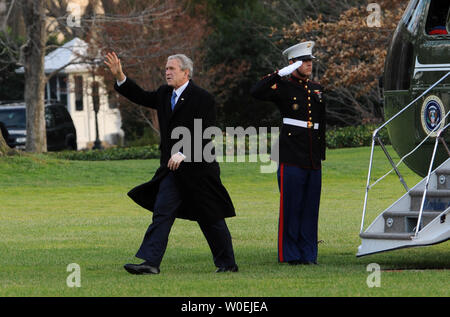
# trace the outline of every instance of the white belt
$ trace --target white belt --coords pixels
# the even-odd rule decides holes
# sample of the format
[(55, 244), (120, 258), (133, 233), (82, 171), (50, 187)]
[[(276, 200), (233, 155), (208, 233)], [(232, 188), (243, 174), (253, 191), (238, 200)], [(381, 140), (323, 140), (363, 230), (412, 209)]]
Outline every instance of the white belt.
[(312, 127), (317, 130), (318, 128), (319, 130), (319, 124), (317, 123), (313, 123), (309, 121), (308, 122), (306, 121), (299, 120), (288, 118), (283, 118), (283, 123), (286, 124), (292, 125), (305, 128), (310, 128)]

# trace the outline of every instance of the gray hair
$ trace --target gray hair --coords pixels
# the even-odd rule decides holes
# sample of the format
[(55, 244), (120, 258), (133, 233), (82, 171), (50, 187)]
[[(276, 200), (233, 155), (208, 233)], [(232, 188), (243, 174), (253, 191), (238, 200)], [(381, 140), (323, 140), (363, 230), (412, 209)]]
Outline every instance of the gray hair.
[(189, 78), (192, 78), (193, 76), (193, 62), (190, 58), (183, 54), (175, 54), (177, 55), (173, 55), (169, 56), (167, 60), (177, 59), (180, 63), (181, 70), (185, 70), (188, 69), (189, 71)]

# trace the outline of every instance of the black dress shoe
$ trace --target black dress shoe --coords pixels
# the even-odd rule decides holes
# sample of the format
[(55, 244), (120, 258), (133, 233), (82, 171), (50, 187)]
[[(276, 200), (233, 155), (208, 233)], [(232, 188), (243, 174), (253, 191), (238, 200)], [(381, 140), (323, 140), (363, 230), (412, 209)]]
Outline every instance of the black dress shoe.
[(232, 266), (224, 267), (220, 267), (214, 272), (218, 273), (227, 272), (238, 272), (238, 266), (236, 265)]
[(159, 268), (150, 265), (146, 262), (144, 262), (140, 264), (125, 264), (124, 267), (126, 271), (132, 274), (136, 274), (140, 275), (147, 274), (159, 274), (160, 272)]

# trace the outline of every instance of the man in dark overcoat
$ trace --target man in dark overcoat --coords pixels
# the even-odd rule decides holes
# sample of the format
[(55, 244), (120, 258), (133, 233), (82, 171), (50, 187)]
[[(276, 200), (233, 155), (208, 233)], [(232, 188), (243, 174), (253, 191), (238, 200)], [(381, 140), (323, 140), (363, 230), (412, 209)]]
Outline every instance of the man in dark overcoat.
[(282, 52), (289, 59), (289, 65), (265, 77), (253, 86), (250, 94), (258, 99), (275, 102), (280, 111), (283, 121), (279, 139), (278, 167), (278, 181), (280, 192), (280, 205), (278, 239), (278, 261), (296, 265), (301, 264), (317, 264), (318, 220), (321, 189), (321, 161), (325, 159), (326, 143), (325, 139), (326, 121), (326, 111), (322, 96), (323, 89), (321, 85), (311, 80), (314, 42), (308, 41), (293, 46)]
[(160, 130), (160, 166), (151, 180), (132, 189), (128, 194), (137, 204), (153, 212), (153, 218), (136, 256), (146, 261), (140, 264), (126, 264), (124, 269), (133, 274), (157, 274), (168, 242), (169, 233), (175, 219), (179, 218), (197, 221), (207, 241), (212, 253), (214, 263), (217, 268), (216, 272), (237, 271), (231, 236), (224, 218), (235, 216), (234, 206), (227, 191), (221, 182), (219, 164), (213, 159), (205, 158), (203, 150), (212, 140), (203, 137), (204, 129), (214, 126), (216, 114), (214, 98), (208, 92), (194, 84), (191, 78), (193, 73), (193, 63), (186, 55), (179, 54), (168, 57), (165, 74), (167, 84), (160, 86), (156, 91), (145, 91), (123, 73), (120, 60), (114, 52), (106, 55), (105, 63), (116, 78), (115, 89), (129, 100), (139, 105), (157, 110)]

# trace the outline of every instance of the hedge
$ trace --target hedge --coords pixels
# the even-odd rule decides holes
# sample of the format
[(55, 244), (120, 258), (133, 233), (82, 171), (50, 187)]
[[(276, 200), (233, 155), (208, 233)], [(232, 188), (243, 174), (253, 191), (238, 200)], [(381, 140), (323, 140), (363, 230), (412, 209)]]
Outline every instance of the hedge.
[[(373, 132), (379, 126), (373, 125), (363, 125), (359, 126), (351, 126), (338, 128), (334, 128), (328, 129), (326, 133), (327, 147), (331, 149), (338, 148), (369, 146), (371, 145)], [(379, 134), (383, 143), (386, 144), (390, 144), (390, 142), (387, 131), (386, 129), (382, 129)]]
[[(155, 144), (154, 145), (135, 147), (117, 147), (101, 150), (68, 151), (48, 153), (48, 155), (62, 159), (72, 160), (93, 161), (114, 160), (137, 159), (152, 159), (160, 157), (159, 145)], [(326, 131), (327, 148), (331, 149), (351, 147), (370, 146), (372, 139), (372, 134), (376, 127), (375, 125), (367, 125), (363, 126), (353, 126), (337, 128), (331, 128)], [(230, 146), (235, 146), (235, 153), (237, 153), (236, 144), (230, 137), (226, 145), (224, 144), (224, 153), (228, 153)], [(386, 129), (383, 129), (380, 134), (383, 143), (390, 144)], [(246, 152), (248, 155), (248, 136), (246, 139)], [(270, 147), (270, 135), (268, 138), (269, 149)]]
[(122, 160), (131, 159), (152, 159), (160, 157), (159, 145), (155, 144), (153, 145), (137, 147), (115, 147), (102, 150), (93, 150), (71, 151), (66, 151), (49, 153), (47, 154), (61, 159), (73, 160), (88, 161)]

